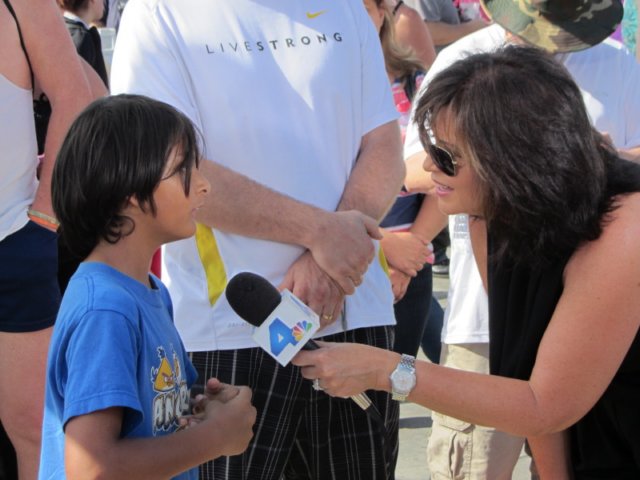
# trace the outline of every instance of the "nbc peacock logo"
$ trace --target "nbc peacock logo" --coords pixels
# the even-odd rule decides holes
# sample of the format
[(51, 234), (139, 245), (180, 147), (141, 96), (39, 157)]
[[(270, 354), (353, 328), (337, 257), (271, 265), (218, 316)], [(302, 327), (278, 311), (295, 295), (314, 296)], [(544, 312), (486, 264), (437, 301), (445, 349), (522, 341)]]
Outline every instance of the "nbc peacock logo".
[(292, 329), (292, 333), (296, 341), (297, 342), (301, 341), (304, 337), (306, 333), (310, 331), (313, 327), (312, 323), (305, 320), (297, 323)]

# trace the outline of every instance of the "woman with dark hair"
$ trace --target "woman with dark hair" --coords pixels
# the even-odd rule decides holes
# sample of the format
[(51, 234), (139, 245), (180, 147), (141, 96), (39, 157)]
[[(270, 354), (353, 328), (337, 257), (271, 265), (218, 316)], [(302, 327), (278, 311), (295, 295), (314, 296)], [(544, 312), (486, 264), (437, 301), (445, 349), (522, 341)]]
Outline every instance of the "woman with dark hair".
[(490, 375), (461, 371), (401, 357), (397, 354), (363, 346), (327, 344), (316, 352), (302, 352), (294, 360), (306, 378), (320, 378), (319, 384), (332, 395), (347, 396), (369, 389), (387, 390), (449, 416), (557, 445), (558, 457), (567, 461), (553, 478), (640, 478), (640, 444), (635, 437), (640, 421), (640, 334), (640, 249), (636, 248), (640, 232), (640, 165), (619, 159), (600, 134), (591, 128), (579, 90), (565, 69), (547, 54), (534, 48), (510, 46), (491, 54), (474, 55), (456, 63), (435, 77), (419, 102), (415, 116), (428, 157), (424, 165), (434, 181), (440, 209), (447, 214), (466, 213), (478, 220), (471, 237), (480, 271), (488, 290), (490, 310)]

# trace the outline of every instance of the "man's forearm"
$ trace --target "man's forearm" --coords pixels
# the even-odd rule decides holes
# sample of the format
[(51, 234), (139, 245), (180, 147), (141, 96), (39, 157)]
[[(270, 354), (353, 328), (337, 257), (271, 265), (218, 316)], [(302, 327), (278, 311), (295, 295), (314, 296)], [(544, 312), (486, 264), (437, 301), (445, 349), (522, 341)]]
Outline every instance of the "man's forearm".
[(365, 135), (357, 161), (345, 188), (342, 198), (338, 206), (338, 210), (358, 210), (371, 217), (381, 220), (393, 203), (402, 186), (405, 176), (405, 167), (401, 154), (401, 139), (398, 125), (396, 121), (392, 121), (377, 128)]
[(311, 205), (296, 200), (269, 188), (247, 177), (211, 161), (203, 161), (200, 168), (211, 184), (211, 188), (205, 204), (198, 214), (198, 221), (206, 225), (231, 233), (283, 243), (301, 245), (309, 249), (313, 239), (322, 233), (322, 228), (327, 212)]
[(295, 200), (213, 162), (205, 161), (200, 168), (211, 184), (211, 192), (197, 218), (200, 223), (231, 233), (278, 242), (303, 246), (308, 249), (319, 266), (348, 294), (353, 293), (355, 286), (353, 282), (361, 277), (374, 255), (371, 237), (379, 238), (376, 220), (356, 211), (340, 212), (329, 212)]

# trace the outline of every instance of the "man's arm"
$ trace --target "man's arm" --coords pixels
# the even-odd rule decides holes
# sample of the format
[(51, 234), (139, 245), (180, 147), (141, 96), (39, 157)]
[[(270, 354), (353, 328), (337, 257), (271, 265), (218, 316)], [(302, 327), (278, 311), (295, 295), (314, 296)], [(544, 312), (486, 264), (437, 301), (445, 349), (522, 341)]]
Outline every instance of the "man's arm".
[[(347, 183), (338, 207), (338, 212), (329, 215), (344, 215), (354, 209), (376, 219), (381, 219), (388, 210), (400, 190), (404, 176), (405, 170), (401, 157), (401, 142), (398, 123), (394, 120), (376, 128), (364, 136), (355, 166)], [(350, 274), (342, 276), (338, 289), (332, 279), (338, 278), (325, 267), (337, 253), (328, 249), (323, 251), (311, 248), (292, 265), (280, 287), (289, 289), (321, 316), (321, 323), (323, 327), (336, 320), (342, 308), (344, 294), (351, 294), (361, 282), (369, 264), (374, 258), (373, 244), (368, 239), (368, 245), (363, 245), (364, 250), (354, 250), (352, 254), (361, 257), (366, 254), (368, 261), (358, 269), (354, 265)], [(336, 237), (337, 244), (342, 243), (342, 238)], [(380, 238), (376, 222), (377, 238)]]
[(338, 206), (339, 211), (355, 209), (379, 220), (383, 218), (394, 201), (402, 186), (406, 171), (401, 154), (402, 147), (398, 124), (395, 120), (377, 127), (363, 137), (360, 151), (354, 168), (345, 188), (342, 198)]
[(211, 189), (204, 207), (199, 212), (198, 221), (228, 232), (284, 243), (301, 245), (310, 250), (316, 262), (348, 293), (352, 293), (354, 287), (350, 279), (362, 274), (375, 254), (370, 237), (379, 238), (377, 221), (359, 212), (347, 211), (337, 213), (326, 211), (290, 198), (214, 162), (206, 161), (201, 164), (202, 171), (211, 183)]
[[(204, 161), (201, 165), (202, 172), (210, 182), (211, 189), (204, 207), (199, 210), (198, 221), (211, 227), (240, 235), (302, 246), (312, 251), (316, 262), (348, 293), (353, 293), (353, 285), (349, 279), (365, 269), (375, 254), (370, 235), (378, 236), (377, 222), (358, 212), (328, 212), (293, 199), (212, 161)], [(113, 93), (127, 92), (147, 95), (170, 104), (182, 111), (201, 129), (200, 116), (194, 96), (193, 87), (188, 81), (189, 73), (184, 70), (182, 62), (176, 61), (181, 53), (176, 50), (154, 9), (144, 2), (127, 3), (127, 12), (120, 29), (112, 66), (111, 85)]]

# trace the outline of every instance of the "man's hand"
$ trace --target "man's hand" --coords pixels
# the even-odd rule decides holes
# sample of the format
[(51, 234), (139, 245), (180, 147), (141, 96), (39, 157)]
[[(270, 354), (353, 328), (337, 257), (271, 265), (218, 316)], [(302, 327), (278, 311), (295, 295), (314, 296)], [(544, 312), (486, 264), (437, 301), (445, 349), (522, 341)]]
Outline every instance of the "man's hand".
[(325, 327), (336, 321), (342, 310), (344, 298), (344, 293), (338, 284), (326, 273), (319, 267), (310, 252), (305, 252), (292, 264), (279, 288), (289, 290), (319, 315), (321, 328)]
[(375, 250), (372, 239), (382, 239), (377, 221), (357, 211), (328, 212), (320, 223), (319, 229), (308, 247), (316, 263), (323, 270), (337, 283), (345, 294), (349, 295), (354, 293), (355, 289), (362, 281), (363, 277), (375, 255)]

